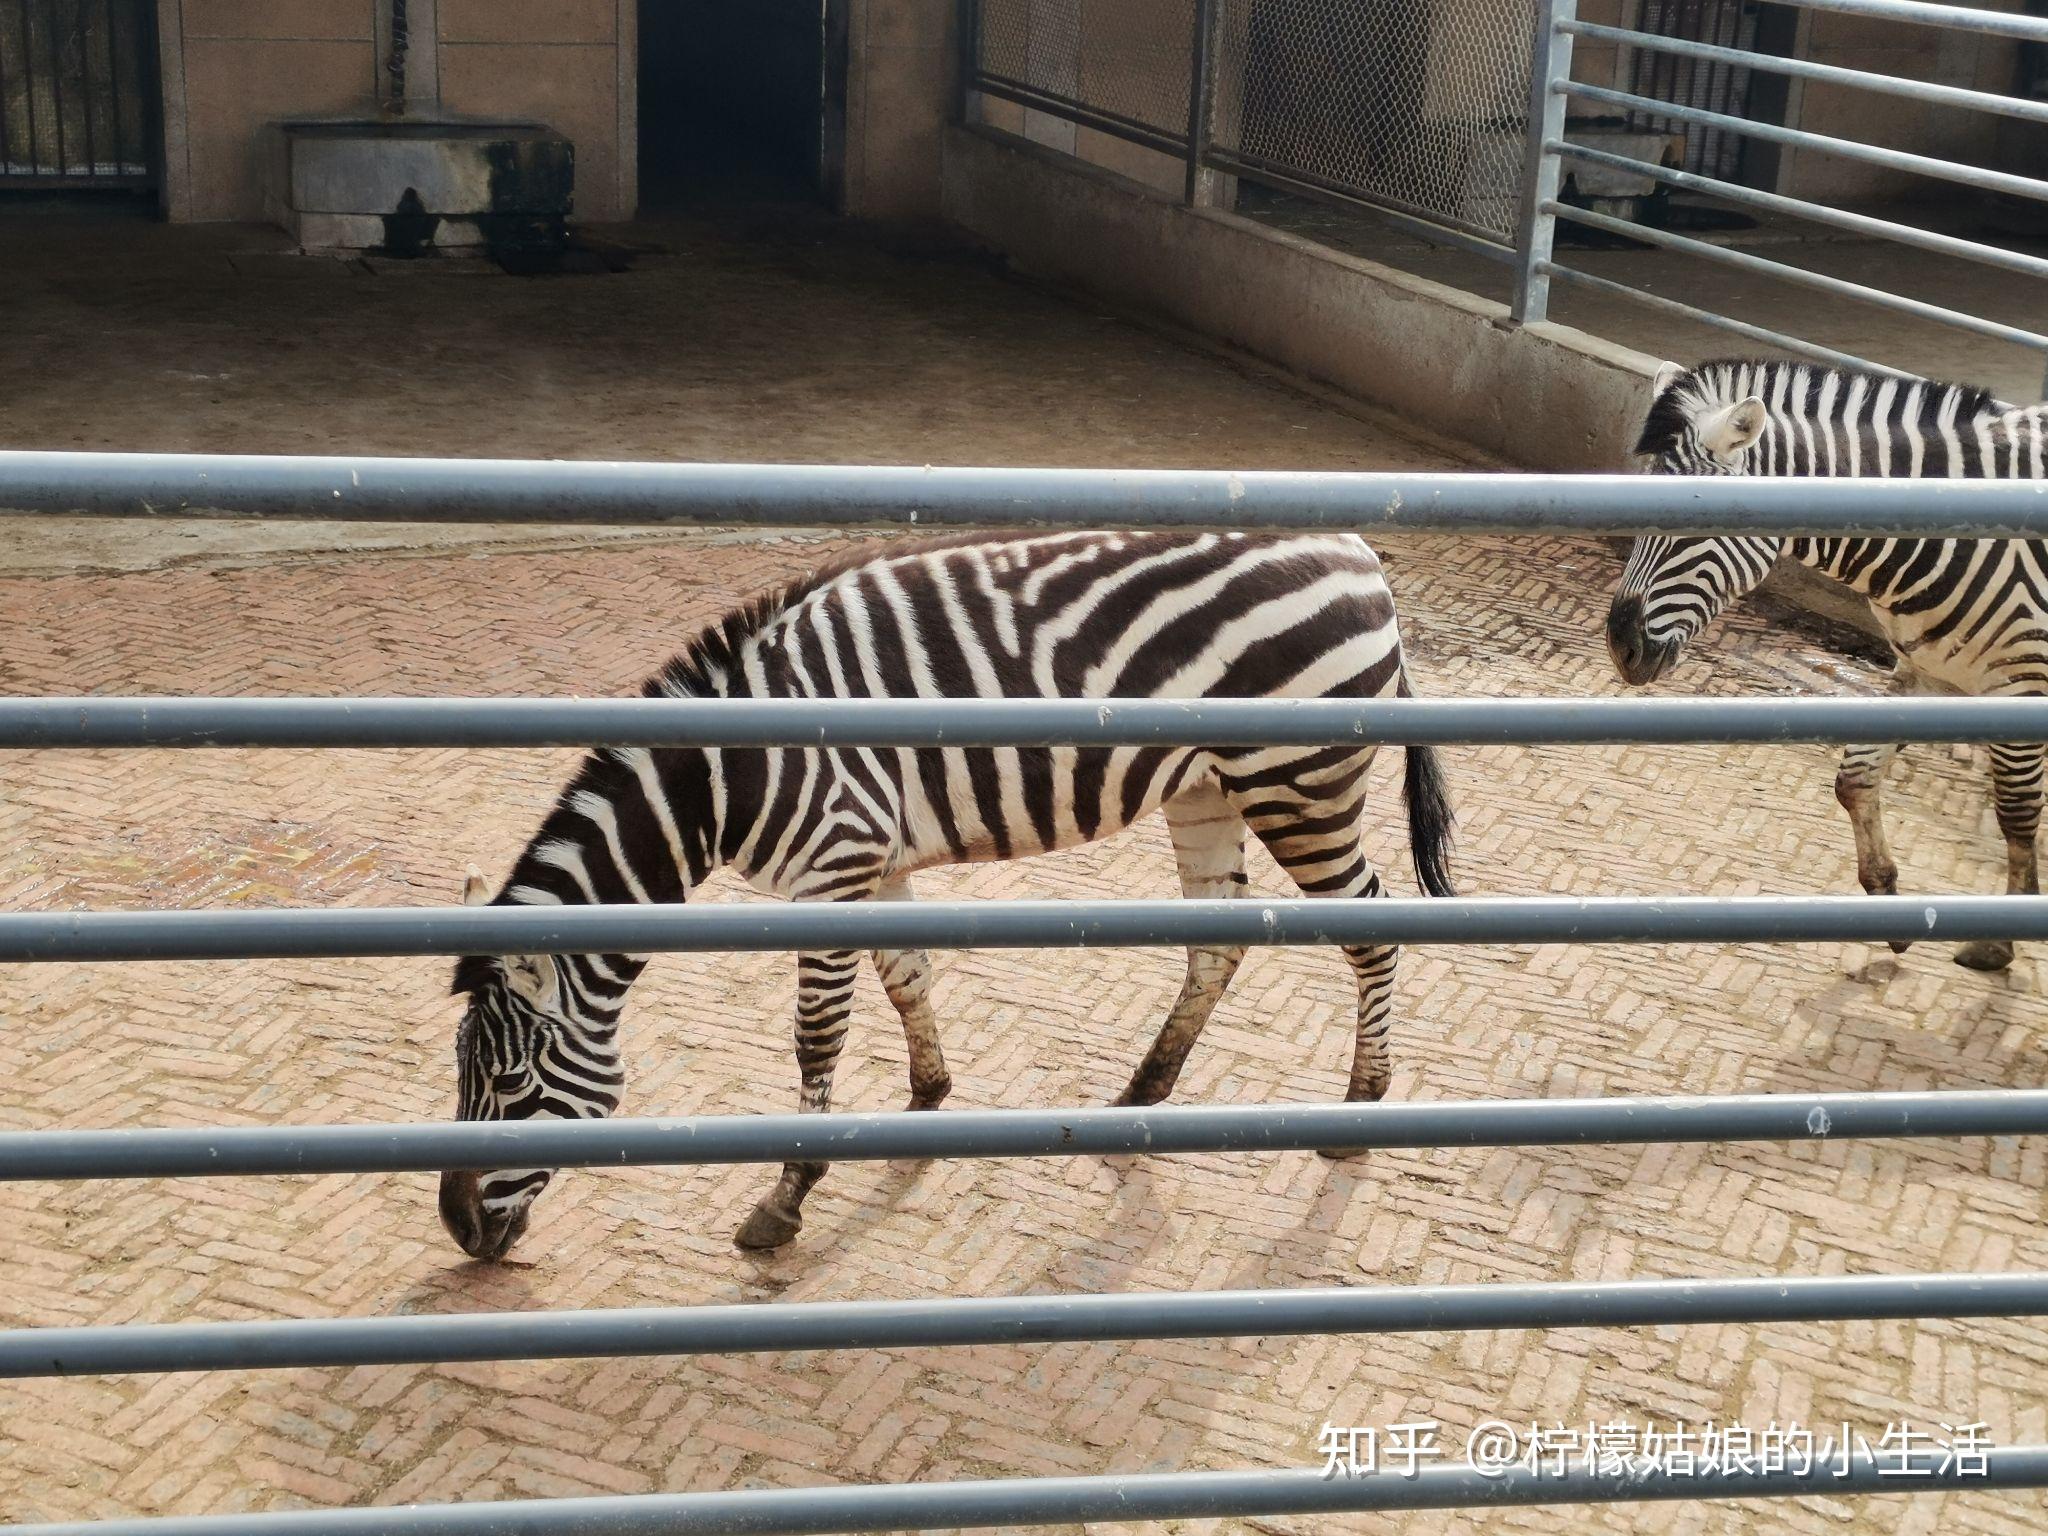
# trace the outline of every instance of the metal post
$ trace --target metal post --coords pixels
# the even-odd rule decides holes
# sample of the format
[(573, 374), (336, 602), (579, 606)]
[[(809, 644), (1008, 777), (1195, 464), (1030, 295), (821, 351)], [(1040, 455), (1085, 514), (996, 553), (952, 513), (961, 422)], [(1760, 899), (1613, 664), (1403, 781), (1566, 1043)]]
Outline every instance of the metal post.
[(1184, 197), (1186, 207), (1205, 206), (1212, 200), (1213, 173), (1204, 166), (1212, 128), (1216, 63), (1215, 48), (1220, 0), (1197, 0), (1194, 14)]
[(1575, 0), (1538, 0), (1536, 27), (1532, 48), (1530, 94), (1521, 204), (1516, 237), (1518, 264), (1511, 313), (1516, 323), (1535, 323), (1547, 319), (1549, 288), (1548, 264), (1553, 246), (1556, 219), (1545, 208), (1558, 197), (1561, 177), (1560, 157), (1546, 146), (1563, 138), (1568, 99), (1557, 87), (1571, 76), (1572, 36), (1559, 27), (1575, 19)]
[(973, 111), (976, 79), (979, 73), (979, 25), (981, 0), (958, 0), (955, 7), (957, 52), (954, 109), (955, 122), (965, 125), (974, 120)]

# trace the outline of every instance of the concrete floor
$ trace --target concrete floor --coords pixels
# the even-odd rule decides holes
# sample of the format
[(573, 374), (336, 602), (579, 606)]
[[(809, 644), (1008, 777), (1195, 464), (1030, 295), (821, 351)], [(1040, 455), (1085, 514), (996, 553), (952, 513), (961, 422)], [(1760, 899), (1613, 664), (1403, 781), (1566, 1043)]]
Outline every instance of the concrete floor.
[[(1566, 245), (1557, 258), (1564, 265), (1895, 367), (1988, 386), (2008, 401), (2027, 404), (2042, 398), (2044, 361), (2040, 353), (1683, 254), (1647, 249), (1597, 249)], [(2029, 330), (2043, 330), (2047, 310), (2040, 285), (2013, 274), (1896, 244), (1848, 237), (1812, 224), (1769, 220), (1752, 229), (1691, 237)], [(1414, 274), (1505, 303), (1513, 286), (1509, 268), (1476, 255), (1433, 245), (1370, 214), (1246, 188), (1238, 212)], [(1681, 363), (1766, 350), (1740, 336), (1559, 281), (1553, 286), (1551, 319)], [(1970, 210), (1933, 204), (1926, 209), (1876, 209), (1888, 218), (2041, 255), (2048, 247), (1985, 233)]]
[[(1112, 314), (1019, 286), (988, 261), (943, 238), (885, 236), (800, 211), (715, 213), (605, 231), (638, 252), (625, 272), (517, 279), (475, 262), (348, 262), (296, 256), (267, 228), (41, 219), (0, 220), (9, 348), (34, 362), (34, 387), (0, 394), (0, 447), (61, 449), (815, 462), (1354, 468), (1473, 466), (1477, 456), (1338, 397), (1318, 396), (1253, 365), (1230, 362)], [(317, 550), (591, 542), (588, 530), (77, 521), (0, 524), (0, 569), (130, 569), (186, 560), (229, 563)]]

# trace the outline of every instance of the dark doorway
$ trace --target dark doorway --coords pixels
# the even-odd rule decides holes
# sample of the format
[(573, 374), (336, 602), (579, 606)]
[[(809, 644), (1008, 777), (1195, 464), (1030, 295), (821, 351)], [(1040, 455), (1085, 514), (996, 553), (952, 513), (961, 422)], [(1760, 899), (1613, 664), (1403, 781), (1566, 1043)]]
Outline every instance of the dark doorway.
[(639, 79), (640, 199), (649, 208), (716, 202), (833, 200), (843, 111), (844, 47), (842, 0), (640, 0)]
[(154, 0), (0, 0), (0, 194), (81, 194), (96, 198), (147, 198), (158, 185), (161, 137)]

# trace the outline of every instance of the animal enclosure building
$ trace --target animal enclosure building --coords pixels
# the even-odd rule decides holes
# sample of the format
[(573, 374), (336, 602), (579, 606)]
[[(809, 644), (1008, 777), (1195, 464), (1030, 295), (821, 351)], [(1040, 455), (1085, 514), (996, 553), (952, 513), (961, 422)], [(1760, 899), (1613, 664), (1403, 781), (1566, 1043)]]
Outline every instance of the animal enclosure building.
[[(1074, 6), (1046, 0), (371, 0), (22, 0), (0, 10), (0, 201), (129, 198), (179, 222), (264, 221), (309, 251), (507, 255), (558, 250), (571, 226), (600, 229), (705, 197), (804, 202), (859, 219), (951, 226), (1044, 276), (1133, 303), (1527, 463), (1600, 468), (1619, 450), (1601, 424), (1646, 375), (1640, 360), (1729, 350), (1731, 340), (1936, 375), (1969, 373), (2020, 400), (2036, 398), (2048, 349), (2014, 274), (2043, 278), (2041, 152), (2048, 129), (2048, 18), (2027, 10), (1848, 0), (1371, 0), (1152, 0)], [(1574, 336), (1497, 334), (1499, 321), (1563, 320)], [(1420, 347), (1450, 364), (1420, 381), (1392, 363)], [(1813, 289), (1847, 301), (1815, 316)], [(1297, 322), (1336, 308), (1336, 328)], [(1531, 413), (1564, 430), (1526, 432)]]

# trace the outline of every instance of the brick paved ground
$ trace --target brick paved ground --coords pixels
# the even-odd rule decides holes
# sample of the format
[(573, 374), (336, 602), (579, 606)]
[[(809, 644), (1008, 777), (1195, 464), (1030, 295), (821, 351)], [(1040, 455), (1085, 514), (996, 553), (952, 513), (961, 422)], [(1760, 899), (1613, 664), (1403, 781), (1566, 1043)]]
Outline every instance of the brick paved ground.
[[(2003, 1143), (1398, 1153), (1335, 1167), (1309, 1155), (842, 1167), (814, 1197), (799, 1246), (767, 1260), (734, 1252), (727, 1238), (763, 1185), (758, 1170), (576, 1172), (547, 1195), (516, 1267), (464, 1264), (436, 1225), (428, 1176), (0, 1188), (0, 1326), (742, 1300), (1537, 1278), (2043, 1267), (2043, 1147)], [(0, 399), (0, 442), (45, 446), (1342, 467), (1449, 463), (1442, 453), (936, 251), (884, 249), (826, 231), (681, 229), (631, 275), (530, 284), (445, 274), (374, 276), (248, 257), (244, 233), (131, 229), (97, 252), (26, 221), (0, 229), (14, 336), (44, 342), (36, 388)], [(2044, 1440), (2048, 1336), (2036, 1325), (1973, 1322), (1197, 1343), (298, 1372), (0, 1385), (0, 1521), (339, 1503), (1310, 1462), (1318, 1423), (1547, 1418), (1988, 1421), (2001, 1441)], [(807, 546), (683, 545), (258, 564), (246, 541), (195, 541), (209, 564), (88, 577), (69, 567), (164, 566), (186, 551), (165, 535), (82, 536), (0, 529), (0, 691), (590, 693), (628, 689), (694, 621), (821, 553)], [(2045, 1075), (2037, 956), (2003, 979), (1853, 945), (1715, 950), (1412, 951), (1403, 975), (1396, 1097), (2041, 1084)], [(0, 754), (0, 907), (448, 903), (467, 859), (504, 869), (574, 754)], [(448, 1113), (452, 1024), (444, 964), (365, 960), (0, 970), (0, 1126), (419, 1120)], [(1466, 883), (1477, 892), (1853, 890), (1821, 748), (1458, 752)], [(946, 956), (938, 995), (959, 1104), (1097, 1104), (1120, 1088), (1179, 978), (1169, 953)], [(1390, 552), (1422, 686), (1442, 694), (1611, 692), (1594, 627), (1611, 557), (1589, 544), (1467, 541)], [(767, 956), (658, 963), (632, 1003), (632, 1108), (733, 1113), (790, 1107), (788, 964)], [(1190, 1064), (1182, 1098), (1255, 1102), (1336, 1098), (1349, 1058), (1350, 977), (1332, 953), (1256, 954)], [(1279, 1531), (2034, 1531), (2041, 1500), (1966, 1498), (1272, 1524)], [(1973, 768), (1921, 750), (1894, 775), (1894, 837), (1913, 888), (1991, 890), (2000, 876), (1985, 787)], [(1174, 888), (1165, 840), (1153, 826), (1101, 849), (925, 882), (933, 895), (1117, 895)], [(1744, 619), (1673, 684), (1731, 692), (1866, 688), (1869, 675)], [(889, 1108), (902, 1099), (902, 1036), (868, 981), (839, 1102)], [(1385, 862), (1404, 866), (1391, 765), (1382, 769)]]
[[(435, 1224), (428, 1176), (0, 1187), (0, 1317), (9, 1325), (1068, 1290), (2047, 1267), (2041, 1143), (2000, 1142), (1390, 1153), (1336, 1167), (1307, 1154), (841, 1167), (818, 1193), (798, 1247), (766, 1260), (733, 1251), (727, 1238), (763, 1184), (751, 1168), (573, 1173), (547, 1195), (515, 1267), (462, 1264)], [(339, 1370), (13, 1384), (0, 1391), (0, 1516), (23, 1519), (267, 1506), (1308, 1462), (1317, 1423), (1503, 1419), (1988, 1420), (2000, 1441), (2048, 1439), (2048, 1330), (1996, 1321), (1637, 1330)], [(0, 580), (0, 691), (596, 692), (626, 689), (691, 622), (816, 554), (807, 548), (668, 546)], [(1963, 972), (1940, 952), (1821, 947), (1410, 952), (1402, 984), (1396, 1098), (2037, 1085), (2045, 1078), (2038, 958), (1999, 978)], [(0, 765), (0, 903), (9, 908), (448, 902), (467, 858), (501, 872), (565, 772), (570, 753), (8, 755)], [(453, 1018), (442, 963), (343, 961), (13, 969), (0, 976), (0, 1123), (10, 1127), (371, 1120), (445, 1115)], [(1854, 888), (1821, 748), (1457, 752), (1465, 881), (1476, 892), (1773, 892)], [(947, 956), (938, 997), (960, 1105), (1097, 1104), (1120, 1088), (1178, 974), (1166, 952)], [(1410, 542), (1389, 554), (1421, 683), (1436, 693), (1613, 692), (1594, 627), (1613, 557), (1589, 543)], [(746, 957), (657, 962), (632, 1005), (632, 1108), (733, 1113), (790, 1107), (786, 962)], [(1255, 954), (1188, 1068), (1182, 1098), (1250, 1102), (1335, 1099), (1348, 1061), (1350, 979), (1333, 953)], [(2040, 1499), (1980, 1497), (1360, 1520), (1370, 1531), (2034, 1531)], [(1993, 889), (1999, 873), (1986, 793), (1973, 767), (1924, 749), (1895, 778), (1895, 836), (1911, 889)], [(1165, 840), (1153, 826), (1092, 851), (929, 882), (933, 894), (1066, 896), (1172, 890)], [(1722, 691), (1864, 688), (1868, 675), (1746, 619), (1681, 669), (1676, 687)], [(868, 980), (839, 1102), (887, 1108), (902, 1098), (902, 1037)], [(1403, 863), (1392, 774), (1383, 769), (1386, 862)]]

